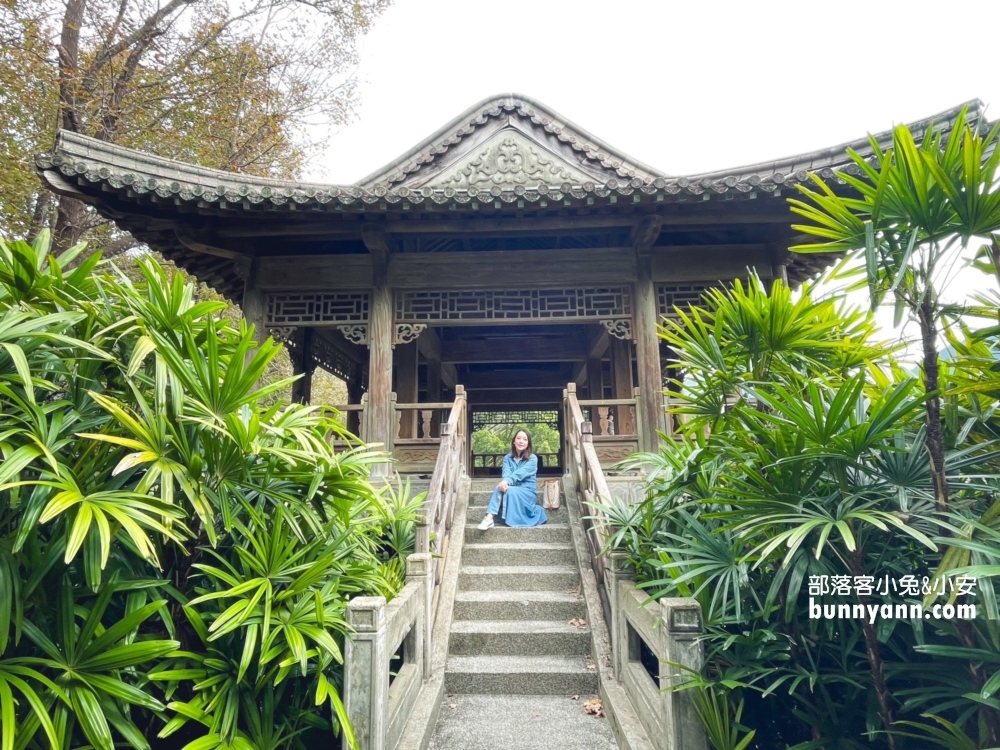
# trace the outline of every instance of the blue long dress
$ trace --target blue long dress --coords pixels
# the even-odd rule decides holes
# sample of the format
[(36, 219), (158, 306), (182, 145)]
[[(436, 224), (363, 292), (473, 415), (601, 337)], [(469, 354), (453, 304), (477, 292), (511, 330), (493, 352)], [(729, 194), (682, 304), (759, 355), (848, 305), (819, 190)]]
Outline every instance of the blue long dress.
[[(508, 481), (509, 487), (504, 495), (503, 512), (502, 517), (509, 526), (525, 527), (536, 526), (546, 522), (547, 516), (543, 508), (537, 504), (536, 485), (537, 457), (533, 454), (526, 459), (517, 459), (507, 453), (502, 463), (502, 478)], [(486, 512), (490, 514), (495, 514), (499, 511), (502, 494), (495, 488)]]

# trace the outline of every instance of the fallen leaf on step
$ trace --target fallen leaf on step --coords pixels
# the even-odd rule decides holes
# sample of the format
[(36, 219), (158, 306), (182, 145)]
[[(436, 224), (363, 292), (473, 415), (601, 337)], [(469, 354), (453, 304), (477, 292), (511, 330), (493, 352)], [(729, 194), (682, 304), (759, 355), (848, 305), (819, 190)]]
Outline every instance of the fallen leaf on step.
[(592, 663), (588, 663), (585, 667), (589, 670), (594, 670), (596, 669), (596, 665)]
[(596, 718), (600, 718), (604, 717), (604, 713), (602, 703), (600, 699), (596, 698), (584, 702), (582, 705), (585, 713), (592, 715)]
[(455, 709), (457, 708), (457, 704), (453, 703), (450, 703), (449, 706), (450, 709)]
[(575, 618), (570, 620), (568, 624), (573, 627), (578, 628), (582, 628), (586, 627), (586, 620), (581, 618)]
[(532, 718), (535, 719), (540, 718), (540, 713), (536, 712), (532, 714)]
[(578, 695), (573, 695), (571, 698), (571, 700), (578, 701), (580, 696)]
[(583, 599), (582, 592), (582, 583), (577, 587), (573, 589), (564, 592), (571, 595), (578, 599)]

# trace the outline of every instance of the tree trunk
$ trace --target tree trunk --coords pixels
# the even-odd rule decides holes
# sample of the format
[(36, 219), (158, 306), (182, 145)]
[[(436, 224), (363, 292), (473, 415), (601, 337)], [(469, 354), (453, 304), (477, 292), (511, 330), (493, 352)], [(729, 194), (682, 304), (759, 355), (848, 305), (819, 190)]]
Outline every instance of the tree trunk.
[[(890, 750), (897, 750), (897, 739), (893, 732), (894, 718), (892, 704), (892, 697), (888, 690), (885, 680), (884, 665), (881, 659), (879, 648), (879, 644), (874, 626), (867, 618), (862, 618), (862, 627), (873, 686), (876, 692), (879, 708), (879, 712), (886, 734), (886, 740)], [(855, 576), (864, 576), (864, 569), (862, 554), (859, 549), (855, 549), (850, 556), (851, 573)], [(867, 605), (870, 600), (870, 596), (858, 594), (858, 600), (860, 604)]]
[(937, 332), (932, 299), (929, 288), (920, 306), (919, 313), (923, 353), (923, 372), (925, 392), (928, 396), (925, 405), (927, 420), (927, 430), (926, 447), (928, 451), (936, 505), (939, 510), (947, 509), (949, 503), (944, 442), (940, 412), (941, 402), (938, 394), (939, 386), (939, 358), (937, 348)]
[(71, 247), (79, 242), (85, 230), (86, 209), (84, 204), (78, 200), (66, 197), (59, 197), (58, 206), (52, 244), (54, 250), (57, 254)]
[(43, 189), (38, 193), (28, 230), (26, 240), (29, 244), (33, 245), (38, 236), (45, 227), (49, 213), (52, 200), (53, 194), (47, 190)]

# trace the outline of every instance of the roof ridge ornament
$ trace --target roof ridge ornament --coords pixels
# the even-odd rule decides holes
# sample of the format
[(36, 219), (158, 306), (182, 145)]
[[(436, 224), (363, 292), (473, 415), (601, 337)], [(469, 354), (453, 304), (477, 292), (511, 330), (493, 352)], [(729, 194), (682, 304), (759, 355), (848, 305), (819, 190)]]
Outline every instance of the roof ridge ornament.
[(428, 185), (434, 187), (468, 189), (473, 187), (489, 189), (495, 186), (506, 187), (545, 184), (552, 185), (565, 182), (576, 184), (592, 181), (590, 177), (565, 162), (544, 153), (527, 139), (515, 131), (501, 131), (470, 159), (447, 171)]

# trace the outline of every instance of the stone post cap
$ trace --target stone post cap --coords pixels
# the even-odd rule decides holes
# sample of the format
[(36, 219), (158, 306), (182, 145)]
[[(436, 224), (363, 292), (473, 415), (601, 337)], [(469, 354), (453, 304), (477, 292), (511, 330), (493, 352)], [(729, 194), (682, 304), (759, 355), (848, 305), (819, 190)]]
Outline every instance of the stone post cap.
[(384, 628), (386, 624), (385, 612), (386, 598), (378, 595), (377, 597), (357, 597), (349, 601), (347, 608), (347, 623), (357, 632), (375, 632)]
[(634, 571), (628, 566), (628, 554), (624, 552), (616, 551), (608, 553), (609, 566), (612, 571), (622, 579), (629, 579), (634, 577)]
[(422, 553), (415, 553), (408, 556), (406, 562), (406, 578), (417, 577), (422, 577), (428, 575), (432, 568), (432, 564), (433, 556), (428, 552)]
[(662, 619), (670, 633), (680, 635), (686, 634), (691, 635), (697, 635), (703, 633), (703, 625), (701, 607), (697, 600), (692, 598), (676, 598), (667, 597), (660, 599), (661, 613)]

